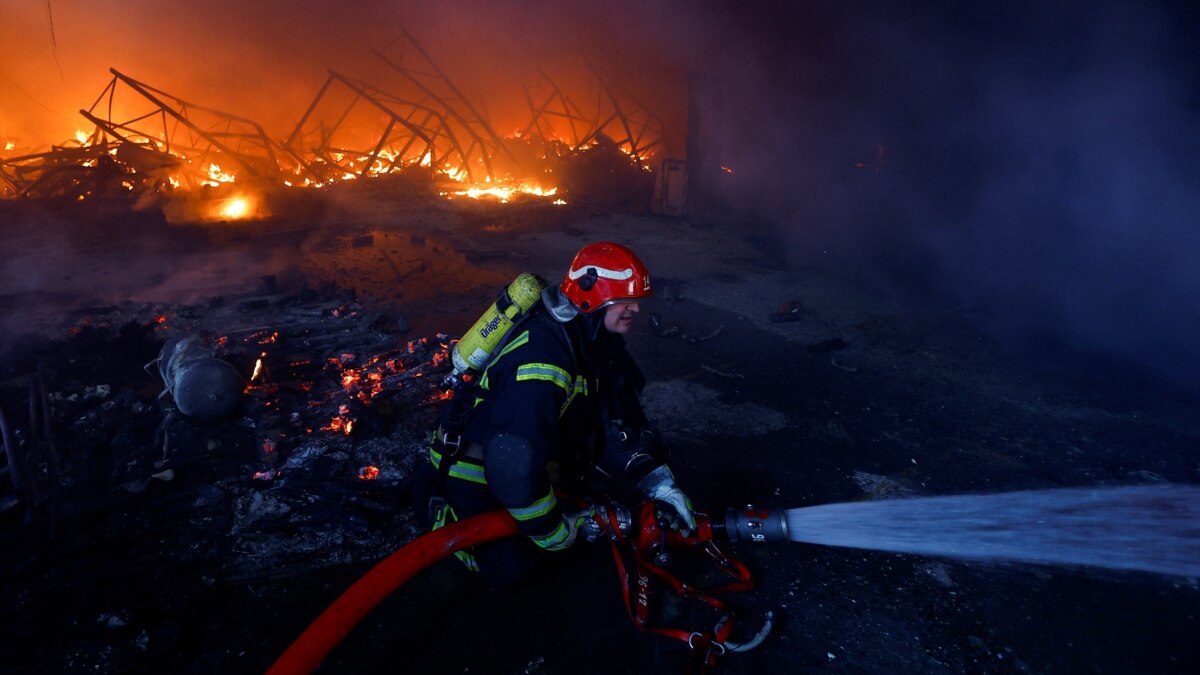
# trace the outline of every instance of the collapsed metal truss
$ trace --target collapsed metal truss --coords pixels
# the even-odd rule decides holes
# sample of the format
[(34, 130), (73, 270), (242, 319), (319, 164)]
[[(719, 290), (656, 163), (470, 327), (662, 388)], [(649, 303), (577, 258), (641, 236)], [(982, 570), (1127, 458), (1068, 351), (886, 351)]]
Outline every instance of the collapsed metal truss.
[(125, 143), (158, 154), (176, 158), (181, 165), (192, 165), (193, 171), (180, 171), (178, 177), (187, 183), (203, 183), (222, 180), (215, 175), (219, 170), (218, 161), (235, 164), (251, 178), (274, 180), (281, 174), (298, 174), (303, 164), (267, 135), (259, 124), (249, 119), (189, 102), (110, 69), (113, 78), (89, 108), (79, 112), (104, 134)]
[(168, 185), (189, 188), (235, 181), (321, 185), (327, 182), (420, 169), (430, 177), (441, 174), (456, 180), (474, 183), (530, 177), (543, 160), (566, 160), (602, 146), (621, 150), (637, 166), (647, 170), (650, 156), (665, 146), (662, 120), (633, 96), (610, 85), (594, 66), (587, 64), (596, 96), (592, 115), (587, 114), (541, 69), (536, 83), (523, 88), (531, 119), (513, 138), (503, 139), (480, 111), (406, 30), (390, 44), (372, 52), (399, 75), (399, 95), (332, 70), (285, 142), (276, 142), (253, 120), (192, 103), (111, 69), (112, 79), (88, 109), (79, 111), (96, 129), (86, 141), (52, 147), (50, 151), (0, 160), (0, 197), (84, 197), (108, 191), (114, 184), (127, 191), (158, 190)]
[[(331, 70), (327, 79), (285, 143), (285, 147), (303, 162), (308, 171), (322, 180), (330, 180), (396, 172), (415, 165), (439, 169), (449, 166), (461, 167), (469, 174), (469, 151), (463, 147), (443, 114), (437, 109), (392, 95), (365, 82), (357, 81)], [(379, 131), (379, 113), (383, 113), (385, 122)]]
[(486, 119), (421, 46), (410, 33), (402, 29), (400, 35), (382, 50), (373, 50), (374, 54), (401, 76), (403, 82), (421, 94), (421, 102), (440, 109), (457, 136), (467, 141), (464, 152), (467, 162), (462, 168), (466, 170), (471, 181), (500, 179), (493, 161), (502, 157), (509, 165), (509, 172), (517, 176), (523, 173), (520, 161)]
[[(536, 139), (547, 145), (564, 145), (571, 150), (578, 148), (586, 135), (595, 125), (595, 120), (587, 118), (579, 108), (543, 70), (539, 69), (537, 82), (524, 88), (525, 97), (532, 116), (529, 123), (519, 135), (526, 139)], [(562, 129), (564, 122), (569, 132), (569, 137), (562, 137)]]
[(607, 139), (613, 142), (641, 168), (648, 168), (647, 161), (655, 150), (665, 145), (664, 126), (660, 118), (647, 107), (627, 92), (619, 92), (608, 84), (597, 69), (589, 63), (589, 68), (599, 87), (597, 106), (597, 121), (591, 130), (576, 147), (582, 149)]

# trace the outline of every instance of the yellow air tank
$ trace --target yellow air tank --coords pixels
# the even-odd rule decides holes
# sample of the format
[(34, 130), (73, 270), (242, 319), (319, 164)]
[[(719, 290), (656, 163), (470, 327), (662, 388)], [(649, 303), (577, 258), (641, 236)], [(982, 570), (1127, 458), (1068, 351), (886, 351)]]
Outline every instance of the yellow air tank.
[(452, 351), (453, 372), (450, 377), (454, 379), (467, 370), (481, 370), (489, 361), (494, 351), (511, 329), (514, 323), (536, 303), (547, 284), (543, 279), (532, 273), (522, 273), (505, 289), (501, 291), (498, 298), (463, 336)]

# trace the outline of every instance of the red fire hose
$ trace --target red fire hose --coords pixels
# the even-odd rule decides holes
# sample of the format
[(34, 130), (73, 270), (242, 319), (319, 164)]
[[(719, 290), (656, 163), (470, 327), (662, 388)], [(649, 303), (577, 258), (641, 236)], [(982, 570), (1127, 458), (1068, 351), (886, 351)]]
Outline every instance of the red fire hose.
[(288, 675), (313, 672), (330, 652), (350, 631), (357, 623), (386, 597), (423, 569), (445, 556), (472, 546), (518, 534), (517, 523), (507, 511), (501, 510), (464, 519), (425, 534), (384, 559), (356, 582), (319, 616), (288, 648), (267, 671), (267, 675)]

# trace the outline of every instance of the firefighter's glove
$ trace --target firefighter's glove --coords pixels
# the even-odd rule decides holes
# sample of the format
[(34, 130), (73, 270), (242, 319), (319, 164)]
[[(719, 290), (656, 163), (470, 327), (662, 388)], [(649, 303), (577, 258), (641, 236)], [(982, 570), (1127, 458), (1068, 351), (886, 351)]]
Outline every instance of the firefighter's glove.
[(591, 541), (586, 530), (585, 524), (594, 519), (594, 508), (590, 508), (581, 511), (569, 513), (563, 513), (562, 522), (567, 532), (567, 537), (560, 544), (549, 546), (546, 549), (556, 551), (568, 549), (574, 544), (581, 532), (584, 534), (588, 541)]
[(638, 483), (638, 488), (648, 497), (653, 500), (666, 503), (672, 507), (689, 530), (696, 530), (696, 525), (692, 503), (685, 493), (679, 488), (670, 469), (665, 465), (661, 465)]

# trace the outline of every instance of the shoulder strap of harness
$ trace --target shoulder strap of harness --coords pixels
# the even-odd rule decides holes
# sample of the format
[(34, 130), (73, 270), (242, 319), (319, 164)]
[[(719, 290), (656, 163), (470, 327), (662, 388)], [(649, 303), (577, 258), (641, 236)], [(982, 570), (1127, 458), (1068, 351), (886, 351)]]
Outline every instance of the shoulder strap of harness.
[[(431, 448), (436, 445), (441, 448), (441, 458), (436, 475), (431, 486), (429, 504), (429, 519), (434, 522), (436, 516), (445, 506), (445, 485), (451, 469), (458, 460), (463, 448), (462, 435), (465, 429), (468, 414), (471, 408), (467, 403), (479, 390), (480, 377), (476, 375), (468, 380), (461, 378), (452, 390), (453, 394), (440, 417), (439, 426), (434, 432), (431, 441)], [(495, 347), (492, 354), (480, 372), (484, 372), (500, 358), (505, 348), (514, 337), (519, 334), (518, 329), (544, 311), (544, 301), (539, 299), (513, 323)]]

